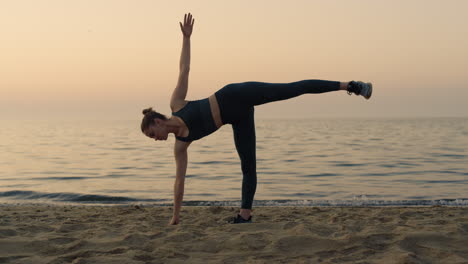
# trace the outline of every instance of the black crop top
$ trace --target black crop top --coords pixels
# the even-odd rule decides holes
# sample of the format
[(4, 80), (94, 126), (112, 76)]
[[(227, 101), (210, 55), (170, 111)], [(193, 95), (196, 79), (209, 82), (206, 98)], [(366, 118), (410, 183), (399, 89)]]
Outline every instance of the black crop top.
[(180, 117), (185, 123), (189, 130), (189, 135), (186, 137), (182, 137), (176, 136), (176, 139), (187, 142), (197, 140), (210, 134), (217, 130), (212, 114), (208, 98), (199, 100), (189, 101), (183, 108), (176, 112), (172, 112), (172, 115)]

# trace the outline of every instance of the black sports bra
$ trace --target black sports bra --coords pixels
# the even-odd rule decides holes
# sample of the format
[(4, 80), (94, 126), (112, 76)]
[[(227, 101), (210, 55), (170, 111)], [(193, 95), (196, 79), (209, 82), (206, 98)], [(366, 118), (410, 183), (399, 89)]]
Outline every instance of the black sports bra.
[(189, 130), (189, 135), (186, 137), (182, 137), (176, 136), (176, 139), (186, 142), (197, 140), (206, 136), (212, 133), (217, 130), (216, 125), (213, 119), (208, 97), (200, 100), (190, 101), (186, 104), (183, 108), (176, 112), (172, 112), (172, 115), (180, 117), (185, 123)]

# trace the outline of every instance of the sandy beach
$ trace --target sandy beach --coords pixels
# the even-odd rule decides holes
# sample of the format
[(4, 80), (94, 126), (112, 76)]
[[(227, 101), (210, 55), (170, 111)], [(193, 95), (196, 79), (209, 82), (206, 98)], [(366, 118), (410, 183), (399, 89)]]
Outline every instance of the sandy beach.
[(124, 207), (29, 205), (7, 205), (0, 207), (0, 263), (214, 263), (468, 263), (468, 208), (439, 206), (425, 207), (256, 207), (252, 213), (254, 223), (244, 224), (231, 224), (226, 222), (238, 212), (238, 207), (182, 207), (180, 225), (167, 226), (172, 214), (172, 207), (154, 207), (133, 205)]

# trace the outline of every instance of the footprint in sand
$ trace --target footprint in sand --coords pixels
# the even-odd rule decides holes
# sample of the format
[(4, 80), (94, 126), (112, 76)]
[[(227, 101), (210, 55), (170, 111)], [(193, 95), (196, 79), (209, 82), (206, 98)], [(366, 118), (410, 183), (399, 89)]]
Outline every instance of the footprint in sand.
[(444, 262), (444, 259), (450, 257), (464, 257), (459, 255), (458, 256), (458, 252), (464, 252), (468, 243), (468, 238), (455, 238), (442, 234), (425, 232), (427, 233), (413, 234), (408, 235), (401, 240), (399, 244), (400, 248), (413, 253), (419, 256), (425, 256), (429, 257), (428, 261), (434, 258), (439, 259), (443, 263), (451, 263), (449, 262)]
[(64, 233), (73, 232), (82, 232), (87, 229), (88, 229), (88, 225), (82, 224), (63, 224), (55, 231)]
[(164, 240), (165, 243), (174, 243), (185, 242), (191, 240), (193, 240), (196, 236), (195, 234), (188, 232), (182, 232), (173, 234), (167, 236)]
[(79, 240), (77, 238), (65, 237), (52, 237), (54, 238), (49, 238), (48, 241), (54, 244), (61, 245), (71, 243), (77, 241), (75, 240)]
[(342, 242), (310, 236), (300, 235), (295, 235), (293, 236), (286, 236), (279, 239), (274, 243), (274, 247), (283, 252), (288, 252), (288, 254), (303, 254), (305, 251), (309, 254), (314, 254), (321, 251), (327, 251), (334, 250), (343, 246)]
[(235, 249), (237, 248), (243, 250), (260, 250), (264, 248), (272, 242), (271, 235), (264, 233), (242, 233), (231, 237), (227, 241), (223, 241), (221, 247), (224, 248), (230, 248)]
[(15, 236), (17, 235), (17, 232), (15, 230), (11, 229), (0, 229), (0, 238)]

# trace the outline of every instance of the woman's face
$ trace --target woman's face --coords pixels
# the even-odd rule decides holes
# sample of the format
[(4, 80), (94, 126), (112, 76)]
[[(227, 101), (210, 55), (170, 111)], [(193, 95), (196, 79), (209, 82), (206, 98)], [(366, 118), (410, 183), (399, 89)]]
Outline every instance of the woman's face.
[(151, 125), (150, 126), (146, 131), (145, 129), (145, 135), (151, 138), (153, 138), (157, 141), (158, 140), (167, 140), (168, 136), (168, 132), (167, 132), (165, 124), (162, 120), (158, 119), (155, 119), (155, 124)]

